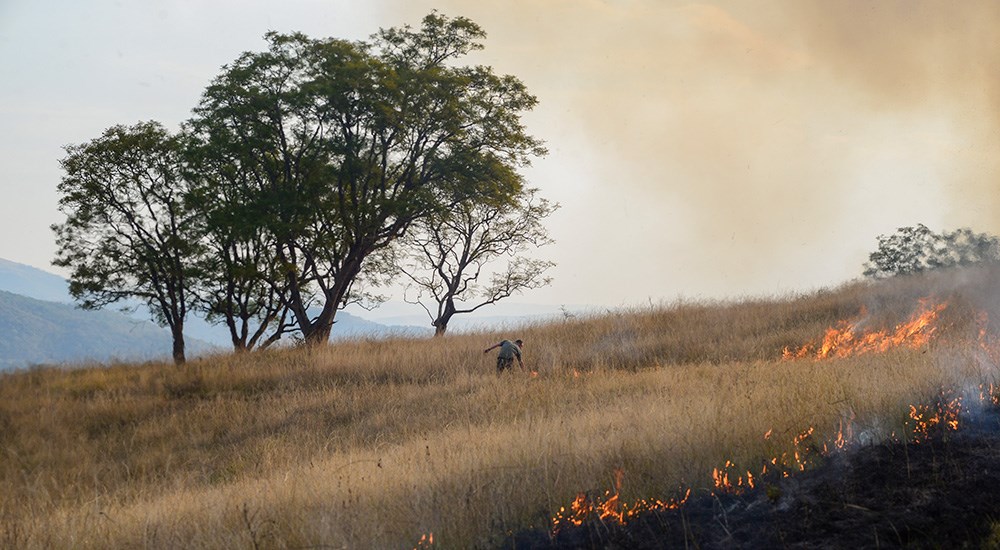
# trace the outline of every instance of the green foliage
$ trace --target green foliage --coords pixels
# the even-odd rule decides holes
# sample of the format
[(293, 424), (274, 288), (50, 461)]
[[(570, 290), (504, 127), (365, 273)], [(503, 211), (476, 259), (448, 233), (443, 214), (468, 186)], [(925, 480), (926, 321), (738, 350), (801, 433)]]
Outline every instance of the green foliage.
[[(201, 191), (206, 201), (232, 205), (222, 216), (214, 216), (208, 230), (217, 244), (221, 233), (264, 242), (260, 282), (278, 295), (307, 341), (325, 341), (338, 308), (365, 297), (366, 284), (380, 280), (388, 269), (381, 254), (417, 220), (463, 200), (495, 200), (509, 198), (520, 191), (522, 182), (517, 169), (545, 151), (539, 142), (525, 133), (519, 116), (537, 103), (516, 77), (495, 75), (489, 67), (454, 67), (451, 62), (480, 46), (483, 30), (465, 18), (449, 19), (435, 13), (424, 18), (421, 28), (384, 29), (367, 42), (309, 38), (301, 34), (268, 33), (269, 51), (243, 54), (208, 87), (187, 128), (199, 144)], [(314, 317), (309, 314), (313, 304), (322, 311)], [(243, 194), (233, 202), (231, 189)]]
[(918, 273), (933, 269), (947, 267), (966, 266), (984, 262), (995, 262), (1000, 260), (1000, 238), (984, 233), (975, 233), (968, 228), (937, 234), (921, 223), (915, 227), (900, 227), (895, 234), (888, 236), (882, 235), (878, 236), (878, 249), (869, 255), (869, 261), (865, 264), (863, 274), (868, 277), (877, 278)]
[(540, 141), (527, 134), (519, 118), (537, 103), (518, 79), (483, 66), (458, 66), (457, 59), (482, 47), (483, 30), (470, 20), (431, 13), (417, 29), (405, 27), (379, 31), (368, 41), (310, 38), (302, 34), (267, 33), (268, 50), (241, 54), (212, 81), (178, 137), (155, 122), (113, 127), (97, 140), (67, 148), (60, 205), (67, 222), (53, 226), (60, 246), (56, 265), (71, 269), (71, 293), (87, 307), (99, 307), (128, 298), (140, 298), (175, 334), (175, 358), (183, 362), (183, 322), (189, 308), (203, 309), (210, 320), (227, 324), (236, 350), (266, 347), (287, 332), (300, 332), (307, 342), (326, 342), (338, 310), (349, 303), (372, 298), (368, 289), (392, 274), (390, 247), (420, 219), (448, 211), (456, 204), (503, 204), (522, 193), (523, 182), (518, 170), (545, 151)]
[(191, 300), (188, 280), (192, 270), (187, 259), (199, 254), (199, 246), (189, 233), (197, 219), (182, 204), (186, 186), (181, 155), (181, 142), (155, 121), (128, 126), (114, 126), (89, 143), (66, 146), (67, 156), (60, 162), (65, 174), (58, 188), (61, 195), (59, 208), (67, 217), (64, 223), (51, 226), (56, 233), (58, 250), (54, 265), (70, 269), (70, 292), (86, 308), (97, 308), (127, 299), (138, 298), (146, 303), (158, 322), (171, 328), (174, 335), (174, 359), (179, 363), (184, 362), (183, 323)]

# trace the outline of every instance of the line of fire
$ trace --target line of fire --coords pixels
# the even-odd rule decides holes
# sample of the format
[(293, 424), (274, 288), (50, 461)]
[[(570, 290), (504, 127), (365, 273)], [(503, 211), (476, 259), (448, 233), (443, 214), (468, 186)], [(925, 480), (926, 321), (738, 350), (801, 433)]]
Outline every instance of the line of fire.
[[(912, 315), (904, 322), (889, 328), (868, 328), (873, 318), (864, 307), (854, 318), (837, 322), (819, 339), (794, 348), (785, 347), (781, 354), (781, 361), (827, 361), (867, 354), (884, 353), (897, 348), (921, 349), (939, 343), (975, 339), (977, 350), (990, 365), (1000, 365), (1000, 337), (991, 326), (986, 311), (972, 311), (964, 306), (954, 307), (950, 301), (926, 297), (919, 300)], [(763, 460), (754, 467), (741, 466), (729, 460), (712, 469), (707, 484), (712, 495), (736, 495), (806, 470), (834, 452), (842, 452), (858, 444), (853, 414), (840, 421), (835, 436), (829, 441), (817, 441), (815, 427), (808, 427), (792, 436), (789, 451)], [(567, 507), (561, 507), (551, 519), (551, 532), (554, 536), (567, 527), (593, 522), (625, 524), (645, 512), (673, 510), (683, 507), (692, 495), (692, 487), (679, 488), (676, 497), (664, 500), (652, 498), (628, 502), (622, 501), (621, 490), (626, 471), (616, 468), (612, 487), (599, 496), (580, 492)], [(910, 404), (905, 434), (890, 433), (891, 440), (920, 444), (941, 433), (958, 430), (963, 414), (970, 409), (964, 403), (974, 399), (987, 406), (1000, 406), (1000, 384), (987, 383), (978, 385), (978, 392), (970, 396), (966, 390), (943, 388), (932, 404)], [(767, 440), (774, 437), (773, 430), (769, 430), (761, 436)]]

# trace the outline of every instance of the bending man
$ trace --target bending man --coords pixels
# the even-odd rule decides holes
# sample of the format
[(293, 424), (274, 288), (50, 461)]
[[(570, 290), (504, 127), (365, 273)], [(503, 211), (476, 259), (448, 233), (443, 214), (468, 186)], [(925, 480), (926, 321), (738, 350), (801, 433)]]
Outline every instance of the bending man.
[(504, 340), (484, 350), (484, 354), (489, 352), (494, 349), (500, 348), (497, 358), (497, 375), (507, 369), (511, 369), (515, 356), (521, 369), (526, 370), (522, 359), (521, 348), (523, 345), (523, 341), (519, 339), (512, 342), (508, 340)]

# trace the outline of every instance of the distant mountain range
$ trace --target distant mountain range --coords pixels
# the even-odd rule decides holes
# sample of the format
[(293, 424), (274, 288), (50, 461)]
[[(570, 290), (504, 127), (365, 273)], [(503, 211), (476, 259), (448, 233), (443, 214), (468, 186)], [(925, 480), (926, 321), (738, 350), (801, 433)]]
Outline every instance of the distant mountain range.
[[(112, 306), (104, 310), (90, 311), (77, 308), (69, 293), (67, 281), (56, 274), (0, 258), (0, 369), (47, 363), (76, 363), (90, 361), (169, 359), (172, 342), (169, 331), (151, 322), (143, 307), (136, 308), (136, 313), (126, 314)], [(429, 319), (418, 306), (402, 302), (390, 302), (371, 312), (358, 309), (338, 312), (330, 339), (379, 338), (391, 336), (428, 337), (433, 334)], [(595, 311), (592, 307), (502, 303), (483, 308), (474, 314), (454, 316), (449, 331), (504, 330), (515, 332), (526, 324), (569, 317)], [(185, 339), (188, 355), (192, 357), (211, 350), (224, 351), (232, 348), (228, 331), (223, 325), (213, 325), (196, 316), (190, 316), (185, 323)]]
[[(154, 324), (140, 314), (127, 315), (113, 308), (95, 311), (76, 308), (68, 291), (68, 282), (57, 275), (26, 265), (0, 259), (0, 369), (18, 368), (36, 364), (58, 364), (94, 361), (169, 359), (172, 343), (169, 331)], [(366, 320), (346, 312), (339, 312), (332, 333), (333, 339), (397, 335), (410, 336), (429, 336), (433, 331), (428, 327), (386, 325)], [(185, 341), (189, 357), (212, 350), (225, 350), (231, 347), (228, 331), (222, 326), (212, 325), (201, 318), (191, 317), (186, 322)]]
[(69, 293), (67, 280), (57, 275), (29, 266), (0, 258), (0, 290), (40, 300), (55, 302), (73, 303)]
[[(172, 347), (172, 340), (168, 331), (149, 322), (128, 317), (116, 311), (85, 311), (65, 303), (39, 300), (0, 290), (0, 370), (23, 367), (35, 364), (60, 364), (125, 360), (131, 361), (169, 358)], [(185, 340), (188, 354), (194, 357), (215, 347), (196, 339)]]

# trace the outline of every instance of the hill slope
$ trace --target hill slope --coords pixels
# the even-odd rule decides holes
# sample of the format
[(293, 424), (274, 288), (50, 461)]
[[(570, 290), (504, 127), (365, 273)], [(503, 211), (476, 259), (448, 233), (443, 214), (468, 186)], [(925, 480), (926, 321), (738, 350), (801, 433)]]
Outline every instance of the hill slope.
[[(856, 536), (850, 547), (907, 544), (918, 547), (977, 547), (996, 514), (969, 508), (960, 509), (961, 529), (928, 533), (913, 513), (940, 519), (931, 490), (974, 479), (953, 477), (993, 463), (965, 462), (982, 446), (958, 444), (963, 426), (997, 426), (982, 410), (1000, 401), (1000, 304), (996, 300), (1000, 269), (857, 284), (795, 298), (718, 303), (689, 303), (533, 325), (524, 329), (526, 372), (495, 373), (494, 355), (481, 352), (498, 333), (470, 333), (418, 340), (366, 340), (261, 353), (213, 356), (178, 369), (146, 364), (71, 370), (39, 369), (0, 376), (0, 548), (271, 547), (428, 548), (510, 548), (510, 533), (538, 533), (525, 544), (602, 548), (601, 532), (624, 521), (623, 538), (647, 533), (651, 521), (696, 547), (738, 547), (753, 513), (776, 518), (783, 533), (815, 532), (822, 543), (825, 526)], [(856, 527), (868, 516), (893, 519), (874, 530)], [(895, 347), (873, 346), (901, 334), (913, 338)], [(841, 460), (860, 469), (822, 471)], [(894, 475), (873, 479), (880, 463)], [(822, 513), (848, 520), (812, 522)], [(908, 485), (897, 492), (879, 479)]]
[(0, 258), (0, 290), (40, 300), (68, 303), (72, 302), (68, 289), (68, 283), (64, 278), (37, 268)]
[[(74, 300), (69, 294), (67, 281), (58, 275), (33, 267), (0, 258), (0, 290), (38, 300), (68, 304), (73, 304)], [(331, 333), (331, 339), (374, 338), (382, 338), (394, 336), (410, 336), (419, 337), (432, 335), (433, 331), (427, 327), (427, 322), (420, 322), (420, 326), (411, 326), (406, 323), (392, 324), (378, 323), (343, 311), (338, 313), (336, 322)], [(230, 347), (231, 343), (228, 331), (223, 325), (213, 325), (197, 315), (190, 315), (186, 322), (185, 329), (185, 338), (201, 340), (194, 345), (198, 349), (206, 349), (204, 342), (225, 349)], [(145, 308), (139, 307), (129, 320), (148, 323), (150, 317), (144, 314)], [(67, 357), (67, 360), (83, 360), (89, 357)], [(117, 315), (122, 315), (109, 308), (107, 311)], [(138, 358), (127, 353), (127, 357)]]
[[(86, 311), (67, 304), (38, 300), (0, 290), (0, 369), (16, 368), (41, 363), (76, 363), (91, 361), (168, 359), (171, 351), (171, 337), (167, 331), (149, 322), (130, 318), (114, 311)], [(187, 342), (189, 355), (208, 350), (211, 346), (196, 340)]]

